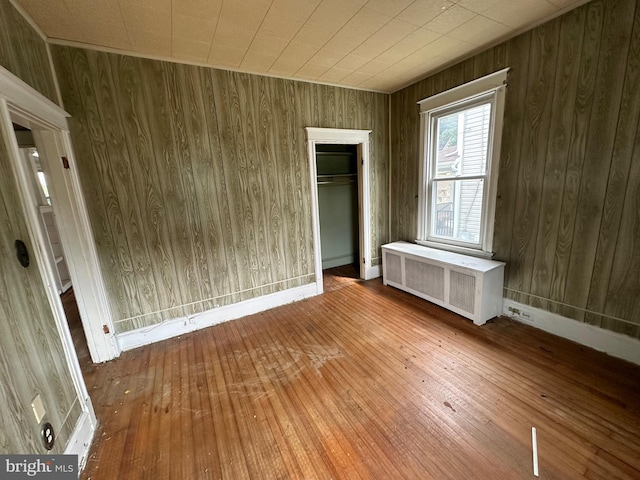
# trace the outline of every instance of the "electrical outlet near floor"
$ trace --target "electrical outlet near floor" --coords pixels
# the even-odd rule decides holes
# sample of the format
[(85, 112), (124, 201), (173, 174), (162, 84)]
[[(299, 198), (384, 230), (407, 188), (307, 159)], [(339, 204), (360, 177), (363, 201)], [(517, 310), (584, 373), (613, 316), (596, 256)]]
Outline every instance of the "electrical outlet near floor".
[(46, 413), (42, 400), (39, 394), (34, 398), (31, 404), (32, 409), (35, 417), (38, 424), (40, 424)]
[(525, 321), (530, 322), (534, 322), (534, 320), (531, 314), (525, 310), (523, 309), (512, 306), (507, 306), (507, 310), (511, 315), (513, 317), (517, 317)]

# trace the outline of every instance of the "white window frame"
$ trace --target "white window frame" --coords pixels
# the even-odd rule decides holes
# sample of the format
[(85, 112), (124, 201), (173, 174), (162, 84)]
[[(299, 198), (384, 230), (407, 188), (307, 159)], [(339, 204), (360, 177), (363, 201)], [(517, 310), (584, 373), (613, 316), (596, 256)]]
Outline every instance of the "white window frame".
[[(420, 166), (418, 204), (418, 227), (416, 243), (427, 246), (489, 258), (493, 256), (494, 222), (504, 109), (505, 92), (509, 67), (499, 71), (422, 100), (418, 102), (420, 109)], [(432, 189), (435, 159), (433, 159), (434, 119), (441, 117), (444, 113), (469, 106), (477, 105), (479, 101), (491, 103), (491, 113), (486, 172), (483, 199), (483, 211), (479, 244), (432, 236), (430, 232), (432, 223), (431, 218), (432, 210), (431, 206), (434, 197)], [(458, 180), (457, 176), (451, 180)]]

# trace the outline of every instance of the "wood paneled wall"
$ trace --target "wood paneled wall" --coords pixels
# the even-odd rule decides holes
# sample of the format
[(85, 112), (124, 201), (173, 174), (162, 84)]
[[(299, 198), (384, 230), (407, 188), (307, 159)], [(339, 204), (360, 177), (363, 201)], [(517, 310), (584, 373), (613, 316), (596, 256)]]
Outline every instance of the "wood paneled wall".
[(388, 221), (388, 96), (379, 94), (78, 49), (54, 46), (52, 51), (66, 110), (72, 115), (70, 122), (73, 143), (106, 284), (119, 333), (182, 316), (312, 282), (314, 278), (310, 201), (310, 182), (304, 127), (371, 129), (372, 173), (372, 255), (379, 263), (380, 245), (387, 241)]
[[(5, 454), (47, 453), (40, 439), (40, 427), (36, 422), (30, 405), (36, 395), (40, 395), (47, 413), (43, 421), (49, 421), (55, 429), (57, 437), (53, 453), (62, 453), (81, 414), (81, 405), (72, 381), (54, 318), (41, 277), (39, 267), (33, 256), (33, 246), (30, 240), (21, 208), (16, 184), (13, 177), (4, 140), (0, 132), (0, 216), (0, 398), (3, 404), (0, 413), (0, 453)], [(18, 239), (24, 240), (31, 255), (31, 264), (26, 268), (22, 267), (16, 257), (14, 242)]]
[(0, 0), (0, 64), (5, 68), (35, 89), (54, 102), (58, 103), (55, 84), (45, 42), (8, 0)]
[(586, 322), (640, 338), (640, 118), (640, 7), (635, 0), (593, 1), (575, 10), (400, 91), (392, 95), (392, 140), (391, 195), (392, 240), (415, 240), (417, 215), (419, 122), (416, 101), (503, 68), (511, 67), (507, 89), (494, 244), (496, 258), (507, 262), (505, 297)]

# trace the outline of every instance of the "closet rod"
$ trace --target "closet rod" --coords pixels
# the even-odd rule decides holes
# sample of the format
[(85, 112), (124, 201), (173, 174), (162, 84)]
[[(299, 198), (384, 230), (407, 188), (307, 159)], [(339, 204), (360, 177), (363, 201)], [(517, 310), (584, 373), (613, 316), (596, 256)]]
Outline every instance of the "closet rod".
[(358, 183), (354, 180), (348, 180), (346, 181), (321, 181), (317, 182), (317, 185), (326, 185), (330, 184), (337, 185), (346, 185)]
[(357, 154), (353, 152), (328, 152), (316, 151), (316, 155), (330, 155), (349, 156), (356, 156)]
[(355, 173), (348, 173), (346, 174), (318, 174), (317, 177), (320, 178), (324, 178), (343, 177), (354, 177), (358, 175)]

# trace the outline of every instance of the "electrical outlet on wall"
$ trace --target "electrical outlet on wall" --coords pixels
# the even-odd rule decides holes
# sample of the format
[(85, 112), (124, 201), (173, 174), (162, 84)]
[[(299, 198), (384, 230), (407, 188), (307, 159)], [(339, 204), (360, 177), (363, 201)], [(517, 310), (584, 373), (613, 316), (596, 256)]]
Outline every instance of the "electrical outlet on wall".
[(507, 314), (512, 318), (530, 323), (535, 323), (535, 316), (533, 311), (526, 308), (523, 308), (519, 306), (515, 306), (507, 304), (506, 309)]
[(37, 423), (40, 424), (46, 413), (42, 400), (39, 394), (34, 398), (31, 404), (32, 409)]

